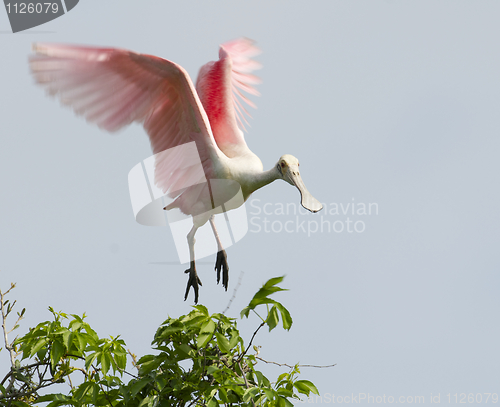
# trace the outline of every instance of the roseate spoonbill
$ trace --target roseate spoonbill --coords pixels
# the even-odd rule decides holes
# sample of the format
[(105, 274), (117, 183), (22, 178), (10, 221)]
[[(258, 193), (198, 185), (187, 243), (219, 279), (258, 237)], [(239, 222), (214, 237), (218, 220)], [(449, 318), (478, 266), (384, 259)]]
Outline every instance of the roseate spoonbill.
[[(77, 114), (82, 115), (89, 121), (110, 132), (114, 132), (135, 121), (143, 123), (155, 154), (186, 143), (195, 141), (206, 180), (234, 180), (240, 185), (244, 201), (252, 192), (280, 178), (300, 190), (302, 206), (312, 212), (322, 210), (322, 205), (307, 190), (300, 176), (298, 159), (290, 155), (283, 155), (270, 170), (264, 172), (261, 160), (247, 147), (242, 133), (245, 110), (241, 101), (254, 106), (240, 91), (258, 95), (253, 86), (260, 81), (251, 72), (261, 66), (252, 59), (260, 51), (251, 40), (245, 38), (221, 44), (218, 61), (208, 63), (201, 67), (195, 89), (187, 72), (179, 65), (161, 58), (120, 49), (48, 44), (34, 44), (34, 54), (30, 58), (30, 66), (36, 82), (44, 87), (48, 94), (59, 97), (62, 103), (71, 106)], [(179, 208), (184, 214), (193, 216), (193, 226), (187, 237), (190, 255), (189, 276), (184, 299), (193, 286), (196, 304), (201, 283), (196, 271), (194, 249), (196, 230), (210, 220), (218, 246), (215, 269), (218, 283), (222, 269), (224, 289), (228, 287), (228, 269), (227, 257), (216, 230), (213, 215), (213, 204), (208, 182), (182, 189), (182, 180), (200, 177), (189, 164), (181, 171), (176, 171), (172, 163), (158, 154), (155, 163), (155, 184), (176, 200), (163, 209)], [(176, 157), (177, 161), (189, 158)]]

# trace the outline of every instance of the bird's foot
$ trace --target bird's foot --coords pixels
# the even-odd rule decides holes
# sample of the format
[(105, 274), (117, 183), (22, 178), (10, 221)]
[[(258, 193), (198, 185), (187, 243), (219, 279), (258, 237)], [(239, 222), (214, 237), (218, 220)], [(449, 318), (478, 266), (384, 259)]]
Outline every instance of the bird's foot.
[(189, 276), (184, 300), (186, 300), (188, 296), (191, 287), (193, 287), (195, 293), (195, 297), (194, 301), (196, 305), (197, 304), (199, 295), (199, 286), (202, 286), (201, 280), (199, 278), (197, 274), (194, 261), (191, 261), (191, 265), (189, 269), (185, 270), (185, 273), (189, 273)]
[(229, 274), (229, 269), (227, 261), (227, 256), (225, 250), (222, 250), (218, 251), (216, 260), (215, 269), (217, 272), (217, 283), (218, 285), (220, 281), (221, 269), (222, 271), (222, 277), (223, 285), (226, 291), (227, 291), (228, 286)]

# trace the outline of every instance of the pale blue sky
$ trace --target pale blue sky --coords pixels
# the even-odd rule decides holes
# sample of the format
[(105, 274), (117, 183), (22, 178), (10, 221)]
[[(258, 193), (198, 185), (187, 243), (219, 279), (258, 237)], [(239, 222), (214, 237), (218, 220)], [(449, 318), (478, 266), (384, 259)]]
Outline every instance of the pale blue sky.
[[(137, 124), (112, 137), (46, 97), (29, 76), (27, 58), (33, 42), (58, 42), (120, 47), (167, 58), (185, 67), (194, 80), (200, 66), (218, 56), (218, 44), (244, 35), (255, 40), (264, 52), (260, 55), (262, 84), (246, 141), (268, 169), (285, 153), (299, 157), (304, 182), (315, 197), (326, 204), (377, 203), (378, 214), (353, 216), (327, 212), (305, 215), (275, 213), (276, 205), (299, 204), (299, 191), (280, 181), (257, 192), (247, 209), (253, 224), (295, 225), (301, 221), (364, 222), (363, 233), (287, 231), (250, 233), (227, 251), (231, 275), (228, 293), (216, 284), (211, 257), (197, 268), (203, 283), (200, 300), (214, 313), (224, 310), (242, 270), (246, 273), (230, 312), (235, 317), (262, 283), (274, 276), (287, 274), (283, 285), (291, 290), (277, 296), (290, 310), (295, 322), (290, 332), (259, 333), (256, 341), (264, 358), (284, 363), (337, 364), (333, 369), (303, 369), (303, 376), (317, 384), (321, 392), (343, 397), (358, 393), (403, 397), (441, 395), (441, 403), (447, 404), (447, 393), (500, 393), (499, 265), (500, 91), (499, 4), (492, 1), (364, 1), (352, 2), (244, 1), (178, 2), (100, 1), (82, 0), (70, 13), (30, 32), (10, 34), (6, 12), (0, 12), (1, 147), (0, 152), (0, 285), (4, 290), (12, 280), (18, 283), (15, 295), (21, 307), (28, 307), (20, 332), (50, 316), (46, 307), (90, 315), (88, 320), (101, 335), (121, 335), (135, 354), (147, 354), (156, 327), (167, 317), (189, 312), (192, 301), (182, 302), (186, 281), (184, 266), (159, 264), (178, 259), (169, 229), (140, 226), (134, 221), (126, 177), (133, 166), (151, 155), (147, 137)], [(241, 331), (251, 333), (258, 321), (241, 321)], [(0, 369), (6, 371), (9, 362), (2, 351)], [(271, 215), (255, 214), (266, 202)], [(271, 375), (277, 370), (263, 367)]]

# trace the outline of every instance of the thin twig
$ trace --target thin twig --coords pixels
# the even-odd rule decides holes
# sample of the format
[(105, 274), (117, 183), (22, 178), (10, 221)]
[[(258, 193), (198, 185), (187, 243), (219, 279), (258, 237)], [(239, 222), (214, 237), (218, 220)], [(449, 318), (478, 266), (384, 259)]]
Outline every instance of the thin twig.
[[(20, 314), (17, 315), (19, 315), (11, 330), (6, 333), (9, 334), (16, 329), (16, 328), (18, 324), (23, 318), (24, 317)], [(17, 337), (13, 340), (15, 341), (15, 340)]]
[[(9, 352), (11, 364), (11, 373), (17, 368), (15, 364), (17, 355), (14, 349), (13, 343), (9, 343), (8, 337), (8, 333), (12, 332), (13, 329), (7, 332), (6, 322), (7, 316), (12, 309), (15, 304), (15, 300), (6, 312), (5, 308), (5, 304), (4, 297), (15, 287), (15, 283), (11, 283), (11, 287), (4, 293), (0, 290), (0, 308), (2, 319), (2, 327), (5, 345), (6, 350)], [(8, 385), (6, 389), (7, 393), (10, 392), (11, 388), (14, 386), (15, 380), (14, 376), (12, 376)], [(11, 403), (9, 400), (9, 407)]]
[(11, 287), (6, 291), (2, 294), (7, 295), (12, 289), (16, 287), (16, 284), (15, 283), (11, 283)]
[(232, 303), (236, 296), (237, 291), (239, 287), (241, 284), (244, 273), (245, 272), (241, 271), (238, 278), (238, 282), (233, 291), (233, 294), (227, 305), (225, 309), (222, 313), (224, 315), (229, 309)]
[[(31, 369), (31, 368), (48, 364), (48, 363), (41, 362), (37, 362), (32, 364), (24, 366), (22, 366), (17, 370), (22, 370)], [(3, 385), (6, 380), (13, 374), (13, 373), (12, 369), (11, 371), (7, 373), (7, 374), (0, 383), (0, 385)]]
[[(244, 379), (245, 384), (247, 389), (249, 389), (249, 385), (244, 371), (239, 361), (238, 360), (238, 365), (242, 373), (242, 375)], [(253, 398), (251, 398), (252, 404), (255, 407), (255, 404)]]
[(265, 325), (265, 321), (263, 321), (255, 331), (252, 336), (248, 346), (246, 349), (240, 356), (237, 360), (236, 362), (239, 363), (243, 358), (250, 348), (250, 347), (252, 344), (254, 338), (260, 329)]
[(203, 395), (200, 395), (190, 403), (187, 407), (189, 407), (195, 404), (202, 396)]
[(137, 362), (137, 356), (128, 349), (127, 350), (128, 354), (130, 355), (132, 359), (132, 363), (133, 367), (135, 367), (138, 371), (139, 369)]
[(5, 399), (9, 398), (9, 403), (16, 398), (30, 396), (37, 393), (40, 389), (53, 385), (55, 383), (51, 380), (46, 380), (47, 384), (42, 384), (31, 390), (25, 391), (13, 391), (9, 393), (5, 394), (0, 394), (0, 399)]
[[(282, 364), (276, 362), (264, 360), (263, 358), (256, 356), (254, 357), (268, 364), (272, 364), (280, 366), (285, 366), (290, 368), (292, 369), (295, 367), (284, 363)], [(336, 364), (328, 365), (309, 365), (311, 364), (301, 365), (299, 363), (298, 367), (306, 367), (323, 368), (327, 368), (331, 367), (336, 366)]]
[(11, 287), (4, 293), (0, 290), (0, 307), (2, 318), (2, 330), (3, 330), (5, 346), (10, 355), (10, 359), (12, 368), (15, 368), (15, 358), (16, 356), (13, 347), (9, 344), (8, 337), (8, 333), (12, 331), (7, 331), (6, 322), (7, 314), (5, 308), (5, 304), (4, 297), (15, 287), (15, 283), (11, 283)]

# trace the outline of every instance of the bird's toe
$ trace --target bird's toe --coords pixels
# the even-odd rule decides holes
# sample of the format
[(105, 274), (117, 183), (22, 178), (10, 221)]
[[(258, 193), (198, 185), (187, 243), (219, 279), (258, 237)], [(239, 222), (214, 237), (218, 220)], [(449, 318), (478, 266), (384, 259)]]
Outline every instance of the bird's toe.
[(188, 281), (185, 293), (185, 296), (184, 301), (186, 301), (191, 287), (193, 287), (195, 295), (195, 299), (194, 300), (195, 304), (197, 304), (199, 296), (199, 286), (202, 286), (202, 282), (197, 274), (196, 270), (192, 264), (191, 268), (186, 270), (185, 273), (189, 273)]
[(225, 251), (226, 250), (219, 250), (217, 254), (215, 269), (217, 272), (217, 284), (219, 284), (220, 280), (221, 272), (222, 270), (222, 283), (226, 291), (227, 291), (229, 276), (229, 269), (227, 261), (227, 255)]

